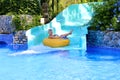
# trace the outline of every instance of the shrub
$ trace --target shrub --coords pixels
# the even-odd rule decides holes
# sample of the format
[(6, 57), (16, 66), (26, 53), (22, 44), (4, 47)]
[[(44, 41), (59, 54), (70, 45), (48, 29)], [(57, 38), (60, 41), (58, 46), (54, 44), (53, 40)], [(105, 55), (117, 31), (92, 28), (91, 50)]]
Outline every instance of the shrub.
[(37, 15), (15, 15), (13, 18), (13, 23), (15, 24), (16, 28), (16, 30), (27, 30), (35, 26), (41, 25), (40, 22), (40, 20), (41, 16)]
[(92, 5), (94, 9), (94, 14), (92, 20), (90, 21), (90, 25), (91, 25), (89, 29), (102, 30), (113, 29), (117, 31), (120, 30), (120, 24), (119, 26), (120, 22), (120, 0), (119, 1), (111, 0), (107, 0), (109, 1), (104, 1), (104, 2), (99, 4), (99, 5), (94, 4)]

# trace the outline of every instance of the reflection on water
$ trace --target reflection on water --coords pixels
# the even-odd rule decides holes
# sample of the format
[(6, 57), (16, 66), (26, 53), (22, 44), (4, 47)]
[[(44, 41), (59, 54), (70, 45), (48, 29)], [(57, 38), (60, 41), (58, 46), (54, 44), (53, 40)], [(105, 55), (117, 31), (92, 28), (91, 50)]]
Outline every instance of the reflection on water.
[(108, 60), (113, 61), (120, 60), (120, 52), (119, 54), (120, 50), (118, 49), (107, 48), (103, 48), (91, 47), (92, 48), (89, 47), (87, 51), (86, 57), (89, 59), (96, 61), (102, 61), (100, 60), (106, 61), (110, 61)]

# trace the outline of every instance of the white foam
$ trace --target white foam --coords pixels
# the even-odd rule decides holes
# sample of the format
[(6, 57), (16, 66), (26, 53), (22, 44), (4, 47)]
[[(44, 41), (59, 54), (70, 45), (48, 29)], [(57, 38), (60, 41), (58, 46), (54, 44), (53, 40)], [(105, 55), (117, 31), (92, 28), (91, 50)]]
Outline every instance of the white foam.
[(46, 46), (43, 45), (43, 44), (39, 44), (41, 45), (30, 47), (28, 50), (15, 52), (11, 54), (8, 54), (12, 56), (23, 55), (36, 54), (44, 54), (52, 51), (61, 50), (69, 50), (78, 49), (76, 50), (80, 49), (82, 49), (75, 46), (69, 46), (57, 48), (53, 48)]
[(34, 54), (41, 54), (46, 53), (51, 51), (55, 51), (57, 49), (53, 48), (47, 47), (41, 44), (42, 45), (35, 46), (28, 49), (29, 50), (14, 52), (16, 53), (8, 54), (12, 56), (21, 55)]

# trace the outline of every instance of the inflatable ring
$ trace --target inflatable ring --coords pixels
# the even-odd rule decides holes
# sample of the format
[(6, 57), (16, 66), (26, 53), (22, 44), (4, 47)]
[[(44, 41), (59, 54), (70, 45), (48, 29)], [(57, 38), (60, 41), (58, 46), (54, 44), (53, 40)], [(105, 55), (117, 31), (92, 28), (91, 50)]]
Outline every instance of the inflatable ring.
[(53, 47), (55, 48), (56, 47), (63, 47), (69, 45), (69, 41), (70, 43), (69, 39), (53, 39), (46, 38), (43, 40), (43, 44), (46, 46)]

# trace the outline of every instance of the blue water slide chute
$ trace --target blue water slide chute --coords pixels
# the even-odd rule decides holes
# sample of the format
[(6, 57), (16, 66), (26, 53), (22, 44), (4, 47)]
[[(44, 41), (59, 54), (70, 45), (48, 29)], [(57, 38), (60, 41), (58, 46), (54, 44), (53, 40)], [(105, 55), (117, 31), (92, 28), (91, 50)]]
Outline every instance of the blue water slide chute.
[(48, 36), (48, 32), (47, 32), (49, 28), (53, 29), (55, 34), (59, 34), (59, 35), (63, 33), (65, 33), (71, 30), (72, 28), (73, 32), (72, 35), (69, 36), (70, 42), (69, 48), (78, 48), (84, 50), (86, 50), (86, 35), (88, 32), (87, 28), (89, 27), (88, 23), (91, 19), (92, 18), (93, 10), (89, 4), (87, 3), (83, 3), (85, 4), (75, 4), (71, 5), (65, 9), (60, 13), (49, 23), (41, 26), (37, 26), (28, 30), (26, 33), (26, 34), (28, 38), (28, 45), (29, 47), (42, 44), (43, 39), (47, 37)]

